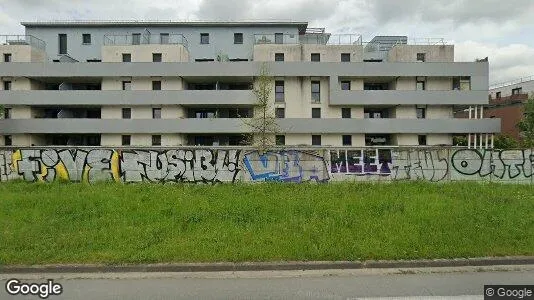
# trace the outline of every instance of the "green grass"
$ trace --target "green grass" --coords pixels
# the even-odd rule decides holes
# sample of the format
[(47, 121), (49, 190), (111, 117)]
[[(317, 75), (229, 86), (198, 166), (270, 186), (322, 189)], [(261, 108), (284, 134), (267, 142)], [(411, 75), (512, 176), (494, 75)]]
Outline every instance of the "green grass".
[(409, 259), (523, 255), (534, 255), (534, 186), (522, 185), (459, 183), (436, 184), (417, 182), (403, 182), (387, 184), (358, 183), (318, 184), (227, 184), (214, 186), (158, 184), (45, 184), (14, 182), (0, 184), (0, 264), (97, 263), (115, 264), (132, 263), (241, 261)]

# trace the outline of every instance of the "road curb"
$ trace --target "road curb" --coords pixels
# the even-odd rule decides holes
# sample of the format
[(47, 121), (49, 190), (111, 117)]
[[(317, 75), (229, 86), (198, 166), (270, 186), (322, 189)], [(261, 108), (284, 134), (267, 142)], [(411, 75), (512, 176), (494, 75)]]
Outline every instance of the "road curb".
[(123, 265), (98, 265), (94, 264), (74, 265), (43, 265), (21, 266), (0, 266), (0, 274), (49, 273), (117, 273), (140, 272), (213, 272), (236, 271), (273, 271), (306, 270), (351, 269), (415, 268), (434, 267), (455, 267), (478, 266), (523, 265), (534, 265), (534, 256), (523, 256), (519, 257), (497, 257), (420, 260), (347, 261), (317, 261), (305, 262), (301, 261), (291, 262), (254, 262), (232, 263), (228, 262), (216, 263), (194, 263)]

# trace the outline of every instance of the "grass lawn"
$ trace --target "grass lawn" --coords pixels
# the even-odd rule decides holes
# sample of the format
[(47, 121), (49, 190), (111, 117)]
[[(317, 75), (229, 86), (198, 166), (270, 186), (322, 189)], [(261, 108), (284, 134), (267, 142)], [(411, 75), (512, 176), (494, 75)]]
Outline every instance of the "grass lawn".
[(46, 184), (14, 182), (0, 184), (0, 264), (97, 263), (115, 264), (132, 263), (241, 261), (409, 259), (523, 255), (534, 255), (534, 186), (506, 184), (453, 183), (439, 184), (415, 182), (400, 182), (388, 184), (356, 183), (312, 184), (228, 184), (212, 186), (194, 185), (127, 184), (105, 183), (91, 185), (68, 183)]

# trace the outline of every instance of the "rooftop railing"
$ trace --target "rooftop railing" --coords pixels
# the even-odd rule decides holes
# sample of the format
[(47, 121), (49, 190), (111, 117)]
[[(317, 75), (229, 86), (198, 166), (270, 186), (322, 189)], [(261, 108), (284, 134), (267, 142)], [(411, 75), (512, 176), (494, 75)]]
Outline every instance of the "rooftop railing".
[(362, 40), (361, 35), (353, 34), (335, 34), (335, 35), (320, 33), (309, 33), (305, 35), (291, 34), (254, 34), (254, 44), (307, 44), (330, 45), (362, 45)]
[(41, 50), (45, 50), (46, 48), (46, 43), (43, 41), (31, 35), (0, 35), (0, 45), (28, 45), (36, 48)]
[(499, 88), (511, 85), (518, 84), (525, 82), (532, 81), (534, 80), (534, 75), (530, 75), (532, 76), (523, 77), (508, 81), (495, 83), (491, 84), (489, 88), (490, 90), (493, 89)]
[(157, 44), (180, 44), (187, 48), (188, 46), (188, 42), (186, 38), (181, 34), (164, 34), (160, 35), (152, 34), (147, 35), (145, 34), (141, 35), (123, 34), (109, 34), (104, 36), (104, 46), (117, 45), (134, 45)]

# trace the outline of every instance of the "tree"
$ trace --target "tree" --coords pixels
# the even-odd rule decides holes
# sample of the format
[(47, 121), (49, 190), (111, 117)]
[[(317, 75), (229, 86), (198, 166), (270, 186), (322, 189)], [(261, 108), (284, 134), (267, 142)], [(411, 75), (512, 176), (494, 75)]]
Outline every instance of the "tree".
[(533, 148), (534, 146), (534, 95), (528, 98), (528, 100), (525, 104), (524, 114), (522, 120), (518, 123), (518, 127), (521, 131), (522, 137), (522, 143), (524, 147)]
[(519, 148), (519, 143), (513, 138), (507, 135), (503, 134), (500, 134), (494, 137), (494, 148), (497, 149), (515, 149)]
[(253, 146), (257, 148), (261, 152), (263, 152), (275, 145), (274, 136), (276, 133), (281, 132), (271, 103), (271, 95), (273, 83), (272, 77), (269, 76), (269, 72), (266, 64), (264, 62), (261, 66), (259, 74), (256, 79), (255, 85), (253, 92), (256, 100), (254, 112), (252, 118), (242, 118), (244, 124), (248, 126), (250, 130), (250, 134), (248, 135), (248, 139)]

